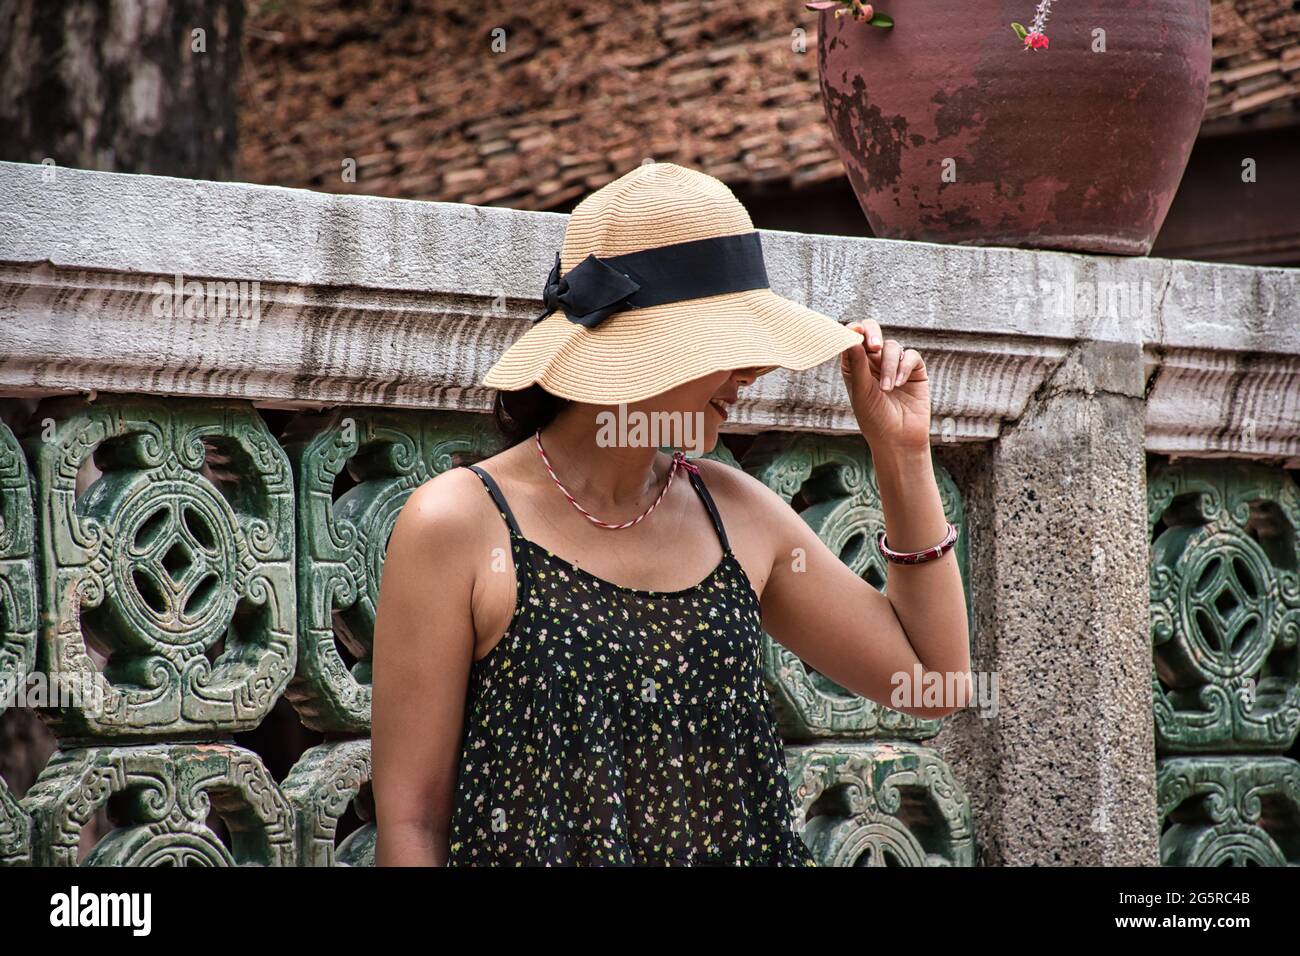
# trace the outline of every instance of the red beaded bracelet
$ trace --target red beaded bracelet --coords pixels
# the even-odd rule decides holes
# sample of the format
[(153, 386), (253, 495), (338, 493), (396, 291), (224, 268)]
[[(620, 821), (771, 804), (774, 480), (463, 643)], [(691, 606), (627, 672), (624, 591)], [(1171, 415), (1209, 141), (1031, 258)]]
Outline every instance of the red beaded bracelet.
[(936, 545), (916, 552), (899, 552), (888, 547), (885, 542), (885, 532), (880, 532), (878, 536), (878, 547), (882, 555), (889, 561), (900, 564), (917, 564), (936, 559), (944, 554), (954, 546), (958, 533), (956, 526), (948, 521), (948, 531), (943, 540)]

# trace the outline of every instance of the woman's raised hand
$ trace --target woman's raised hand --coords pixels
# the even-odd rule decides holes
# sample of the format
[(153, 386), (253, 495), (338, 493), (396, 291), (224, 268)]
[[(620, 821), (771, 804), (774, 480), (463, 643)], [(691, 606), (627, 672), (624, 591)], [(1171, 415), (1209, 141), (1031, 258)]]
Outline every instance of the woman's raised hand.
[(884, 339), (878, 323), (870, 319), (852, 322), (846, 327), (863, 335), (863, 342), (846, 349), (841, 356), (841, 368), (857, 423), (875, 454), (890, 449), (929, 448), (930, 402), (927, 373), (921, 355), (914, 349), (904, 349), (896, 339)]

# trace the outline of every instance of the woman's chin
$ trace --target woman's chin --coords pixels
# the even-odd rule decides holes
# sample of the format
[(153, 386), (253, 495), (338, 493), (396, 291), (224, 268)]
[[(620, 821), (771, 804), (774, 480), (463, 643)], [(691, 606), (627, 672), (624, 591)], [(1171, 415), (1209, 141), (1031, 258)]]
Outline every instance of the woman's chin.
[(713, 451), (718, 444), (722, 419), (711, 406), (705, 413), (700, 443), (701, 452), (706, 454)]

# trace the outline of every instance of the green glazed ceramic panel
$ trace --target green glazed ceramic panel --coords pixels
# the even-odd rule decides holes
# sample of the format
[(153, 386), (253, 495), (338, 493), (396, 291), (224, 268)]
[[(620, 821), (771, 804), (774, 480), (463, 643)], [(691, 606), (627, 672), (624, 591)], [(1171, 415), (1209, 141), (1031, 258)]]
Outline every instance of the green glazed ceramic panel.
[(0, 780), (0, 867), (26, 865), (30, 863), (31, 853), (31, 831), (30, 820), (26, 812), (8, 788), (3, 780)]
[(1176, 757), (1159, 760), (1156, 785), (1159, 821), (1164, 828), (1160, 840), (1161, 865), (1189, 867), (1247, 866), (1300, 866), (1300, 764), (1282, 757), (1232, 756), (1228, 757)]
[(1285, 470), (1251, 463), (1196, 461), (1155, 467), (1148, 480), (1149, 525), (1164, 524), (1151, 545), (1150, 587), (1154, 709), (1158, 752), (1163, 753), (1285, 752), (1295, 740), (1300, 723), (1300, 662), (1296, 644), (1300, 633), (1300, 491)]
[[(90, 404), (77, 397), (42, 401), (24, 441), (34, 480), (41, 567), (42, 622), (37, 664), (50, 680), (81, 687), (81, 696), (44, 712), (66, 745), (111, 740), (206, 739), (256, 727), (287, 684), (295, 665), (294, 508), (289, 460), (250, 404), (103, 396)], [(78, 475), (92, 461), (102, 474), (80, 491)], [(109, 658), (101, 673), (86, 649), (91, 645)]]
[(795, 825), (821, 866), (975, 866), (975, 840), (969, 800), (940, 754), (924, 746), (910, 743), (847, 742), (786, 748), (786, 766), (798, 816)]
[[(372, 636), (387, 544), (400, 510), (415, 489), (444, 470), (485, 458), (500, 447), (489, 417), (478, 415), (346, 409), (295, 416), (282, 438), (296, 477), (298, 548), (299, 651), (297, 672), (287, 692), (305, 726), (324, 731), (367, 732), (370, 725)], [(333, 488), (345, 468), (356, 483), (335, 501)], [(356, 663), (349, 668), (338, 649), (341, 642)]]
[[(373, 865), (374, 827), (373, 797), (370, 789), (371, 777), (370, 741), (366, 739), (322, 743), (305, 752), (285, 779), (282, 789), (294, 810), (296, 821), (297, 857), (301, 866)], [(336, 838), (339, 821), (350, 806), (354, 806), (365, 822), (336, 848)]]
[(19, 442), (7, 425), (0, 423), (0, 714), (11, 702), (24, 703), (23, 684), (34, 665), (36, 648), (37, 612), (37, 586), (34, 558), (34, 522), (31, 484), (26, 460)]
[[(35, 866), (76, 866), (82, 829), (111, 798), (118, 826), (100, 840), (80, 864), (84, 866), (294, 866), (295, 860), (293, 808), (254, 752), (229, 744), (157, 744), (121, 747), (91, 747), (56, 752), (22, 802), (32, 818)], [(228, 847), (208, 825), (209, 814), (217, 813), (231, 837)]]

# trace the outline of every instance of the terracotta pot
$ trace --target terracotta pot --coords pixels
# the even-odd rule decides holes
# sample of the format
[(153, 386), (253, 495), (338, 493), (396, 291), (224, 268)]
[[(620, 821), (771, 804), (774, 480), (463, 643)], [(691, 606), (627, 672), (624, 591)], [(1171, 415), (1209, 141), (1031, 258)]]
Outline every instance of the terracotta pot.
[[(1169, 209), (1201, 122), (1210, 67), (1209, 0), (1055, 0), (1045, 27), (1049, 48), (1027, 51), (1009, 24), (1031, 25), (1036, 0), (968, 0), (941, 4), (930, 0), (894, 0), (876, 7), (894, 18), (895, 26), (887, 31), (828, 12), (820, 14), (819, 63), (822, 95), (836, 144), (858, 199), (876, 236), (964, 244), (1030, 246), (1129, 255), (1147, 254)], [(1095, 29), (1105, 30), (1105, 52), (1094, 52)]]

